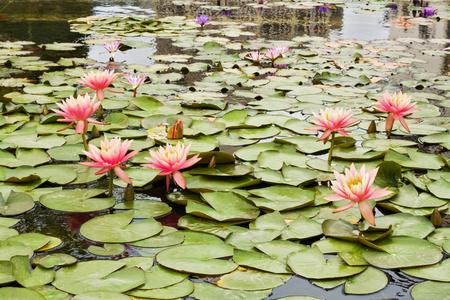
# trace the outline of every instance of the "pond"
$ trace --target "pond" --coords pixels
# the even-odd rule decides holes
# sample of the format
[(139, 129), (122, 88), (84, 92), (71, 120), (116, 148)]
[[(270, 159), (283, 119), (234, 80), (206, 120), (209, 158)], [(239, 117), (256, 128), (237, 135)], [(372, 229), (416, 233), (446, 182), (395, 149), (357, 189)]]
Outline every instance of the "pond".
[[(449, 49), (448, 2), (370, 1), (195, 1), (46, 1), (14, 0), (0, 2), (0, 91), (2, 110), (0, 125), (0, 299), (447, 299), (450, 292), (450, 216), (450, 186)], [(84, 118), (62, 123), (61, 102), (73, 96), (78, 102), (89, 89), (89, 80), (79, 82), (98, 71), (114, 77), (105, 87), (101, 110), (90, 108), (86, 134)], [(190, 160), (185, 164), (179, 148), (156, 159), (156, 151), (179, 143), (190, 147)], [(130, 146), (123, 146), (119, 160), (111, 163), (109, 153), (117, 150), (105, 140), (133, 140)], [(356, 192), (360, 183), (368, 188), (351, 209), (334, 211), (349, 203), (349, 189)], [(379, 109), (386, 91), (398, 97), (391, 105), (406, 117)], [(337, 179), (353, 165), (360, 175), (348, 175), (348, 189), (340, 194)], [(98, 146), (108, 159), (99, 164), (88, 162), (84, 150), (95, 152)], [(130, 74), (147, 76), (144, 83), (130, 84)], [(274, 54), (248, 56), (251, 51), (264, 51), (278, 47)], [(107, 51), (104, 45), (120, 41), (120, 49)], [(204, 26), (193, 21), (201, 15), (209, 17)], [(340, 125), (323, 124), (320, 120), (339, 119)], [(399, 108), (396, 102), (412, 102), (415, 107)], [(170, 164), (174, 169), (165, 176), (157, 175)], [(91, 100), (103, 97), (101, 91), (88, 94)]]

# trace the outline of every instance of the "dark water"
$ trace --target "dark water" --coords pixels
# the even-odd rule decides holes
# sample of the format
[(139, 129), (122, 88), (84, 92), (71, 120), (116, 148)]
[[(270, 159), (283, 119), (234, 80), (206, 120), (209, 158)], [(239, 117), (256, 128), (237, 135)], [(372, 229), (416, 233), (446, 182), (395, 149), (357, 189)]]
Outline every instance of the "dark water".
[[(316, 9), (303, 10), (280, 7), (257, 11), (252, 6), (240, 5), (240, 1), (211, 1), (212, 6), (239, 5), (242, 9), (232, 11), (230, 19), (256, 23), (248, 27), (260, 37), (271, 39), (288, 40), (303, 34), (326, 37), (333, 40), (354, 38), (366, 40), (379, 39), (392, 39), (398, 37), (435, 38), (447, 38), (449, 34), (447, 21), (440, 21), (430, 28), (419, 28), (408, 31), (385, 25), (387, 21), (395, 18), (409, 6), (409, 2), (401, 2), (397, 11), (389, 11), (380, 15), (358, 15), (353, 12), (365, 4), (356, 3), (354, 7), (338, 7), (325, 17), (318, 14)], [(139, 14), (162, 17), (178, 15), (186, 15), (191, 18), (199, 14), (208, 14), (215, 18), (220, 18), (220, 10), (209, 11), (200, 6), (175, 5), (170, 1), (37, 1), (15, 0), (0, 12), (0, 41), (33, 41), (37, 45), (56, 42), (78, 42), (84, 40), (86, 36), (70, 31), (67, 20), (93, 15)], [(47, 209), (37, 203), (35, 209), (19, 217), (22, 221), (14, 228), (20, 232), (38, 232), (60, 238), (64, 241), (62, 245), (48, 252), (63, 252), (84, 260), (97, 257), (87, 251), (88, 246), (94, 244), (77, 234), (79, 227), (88, 220), (109, 211), (83, 214), (58, 212)], [(291, 295), (307, 295), (329, 299), (411, 299), (409, 294), (412, 287), (422, 280), (413, 278), (400, 272), (386, 271), (391, 280), (389, 286), (377, 293), (363, 296), (344, 295), (342, 286), (326, 291), (309, 283), (306, 279), (295, 276), (284, 285), (273, 290), (273, 294), (266, 299), (274, 299)], [(150, 59), (142, 59), (153, 54), (165, 54), (174, 50), (168, 40), (145, 39), (154, 43), (153, 53), (143, 55), (135, 50), (122, 54), (121, 59), (129, 63), (153, 64)], [(100, 62), (106, 62), (107, 57), (97, 54), (102, 51), (102, 46), (85, 46), (69, 53), (71, 57), (85, 57), (92, 58)], [(182, 208), (175, 208), (170, 215), (157, 219), (164, 224), (175, 226), (177, 219), (182, 212)], [(437, 71), (446, 68), (446, 62), (441, 58), (434, 58), (425, 68), (429, 71)], [(156, 188), (147, 193), (138, 193), (137, 197), (146, 198), (150, 197), (163, 198), (164, 187), (158, 184)], [(69, 54), (54, 51), (51, 57), (42, 57), (53, 61)], [(108, 182), (104, 180), (88, 186), (92, 188), (106, 188)], [(137, 254), (133, 248), (128, 248), (119, 258)], [(123, 194), (123, 190), (116, 187), (115, 192), (118, 198)], [(8, 3), (3, 0), (0, 4), (0, 9)], [(40, 76), (39, 72), (33, 76)]]

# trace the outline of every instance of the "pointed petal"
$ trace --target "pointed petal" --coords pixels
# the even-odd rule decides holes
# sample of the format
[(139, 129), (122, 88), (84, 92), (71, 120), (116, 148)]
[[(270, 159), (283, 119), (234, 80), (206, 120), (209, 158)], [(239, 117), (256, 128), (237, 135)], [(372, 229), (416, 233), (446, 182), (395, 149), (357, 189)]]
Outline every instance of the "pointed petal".
[(354, 206), (355, 202), (351, 202), (341, 207), (334, 210), (333, 209), (333, 213), (343, 211), (348, 209)]
[(366, 221), (370, 224), (374, 226), (375, 226), (375, 220), (372, 209), (368, 203), (367, 201), (363, 200), (358, 203), (358, 204), (361, 214)]
[(176, 183), (183, 189), (187, 188), (186, 187), (185, 179), (181, 172), (177, 171), (176, 170), (173, 174), (173, 177)]
[(118, 166), (114, 168), (114, 170), (115, 174), (123, 181), (128, 184), (132, 184), (131, 180), (129, 178), (126, 174), (122, 169), (120, 166)]
[(387, 132), (388, 131), (393, 128), (392, 127), (394, 122), (394, 117), (392, 113), (389, 113), (389, 114), (386, 120), (386, 124), (385, 128)]

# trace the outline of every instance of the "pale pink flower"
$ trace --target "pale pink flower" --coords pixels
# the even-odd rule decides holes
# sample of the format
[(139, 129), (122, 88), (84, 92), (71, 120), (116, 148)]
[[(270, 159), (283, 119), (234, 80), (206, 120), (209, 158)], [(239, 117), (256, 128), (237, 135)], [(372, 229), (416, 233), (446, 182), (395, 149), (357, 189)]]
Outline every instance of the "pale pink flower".
[(166, 175), (167, 190), (168, 189), (172, 176), (177, 184), (184, 190), (186, 186), (185, 178), (179, 170), (184, 169), (190, 167), (196, 163), (201, 160), (198, 154), (188, 159), (187, 158), (190, 150), (191, 144), (186, 147), (178, 142), (175, 147), (167, 143), (166, 148), (161, 146), (158, 151), (149, 150), (150, 154), (153, 158), (146, 157), (144, 158), (150, 162), (150, 164), (143, 164), (142, 166), (153, 169), (161, 170), (161, 174), (160, 172), (159, 175)]
[(402, 94), (402, 92), (395, 93), (391, 96), (387, 90), (384, 95), (384, 99), (377, 97), (379, 104), (374, 105), (377, 111), (389, 113), (386, 122), (386, 131), (391, 130), (394, 122), (394, 120), (399, 120), (403, 127), (409, 132), (410, 131), (403, 117), (404, 116), (420, 111), (421, 110), (412, 108), (418, 103), (411, 103), (411, 96), (407, 96), (406, 94)]
[(111, 92), (117, 92), (107, 89), (106, 88), (117, 78), (117, 74), (112, 71), (104, 70), (106, 71), (98, 71), (96, 72), (92, 71), (87, 74), (84, 74), (82, 78), (78, 82), (96, 91), (96, 94), (99, 101), (102, 102), (104, 98), (104, 89), (105, 89)]
[(272, 49), (267, 49), (264, 53), (264, 55), (272, 61), (272, 65), (276, 59), (281, 55), (280, 51), (276, 48), (270, 48)]
[(244, 58), (251, 61), (255, 63), (259, 63), (263, 57), (266, 55), (263, 53), (258, 52), (260, 51), (251, 51), (251, 52), (247, 54)]
[(132, 184), (132, 182), (122, 169), (128, 168), (122, 165), (120, 165), (138, 153), (141, 149), (132, 151), (127, 156), (127, 152), (133, 140), (125, 140), (122, 144), (119, 136), (109, 140), (105, 136), (105, 140), (101, 142), (101, 147), (100, 149), (89, 143), (90, 152), (83, 150), (83, 153), (96, 162), (80, 162), (80, 164), (91, 167), (103, 168), (94, 174), (102, 174), (114, 169), (115, 174), (127, 184)]
[(366, 200), (384, 197), (392, 193), (391, 191), (387, 191), (388, 187), (386, 187), (380, 190), (376, 188), (371, 189), (379, 168), (365, 170), (365, 165), (362, 166), (359, 172), (356, 169), (353, 162), (350, 169), (346, 169), (345, 174), (340, 174), (336, 171), (334, 172), (336, 180), (332, 182), (333, 186), (331, 187), (335, 194), (325, 196), (324, 199), (331, 201), (336, 201), (346, 199), (350, 200), (351, 202), (333, 211), (334, 212), (339, 212), (351, 208), (357, 202), (362, 217), (369, 223), (375, 226), (375, 220), (372, 209)]
[(56, 113), (60, 115), (66, 119), (59, 119), (56, 121), (63, 122), (71, 122), (68, 126), (64, 128), (59, 130), (60, 131), (64, 130), (71, 126), (76, 121), (76, 133), (81, 134), (87, 132), (88, 128), (88, 122), (96, 124), (104, 125), (107, 123), (102, 123), (90, 118), (94, 112), (99, 108), (100, 102), (96, 101), (95, 95), (92, 100), (90, 98), (88, 94), (83, 95), (78, 95), (76, 99), (72, 96), (62, 101), (62, 103), (55, 103), (61, 110), (51, 109)]
[(122, 44), (118, 41), (112, 41), (112, 42), (104, 44), (103, 45), (103, 46), (111, 55), (113, 61), (115, 57), (115, 54), (119, 49), (121, 45)]
[(284, 46), (275, 46), (274, 48), (278, 50), (278, 51), (282, 57), (285, 57), (285, 54), (290, 51), (290, 50), (289, 46), (288, 46), (282, 45)]
[(327, 107), (325, 110), (320, 109), (320, 115), (314, 112), (313, 113), (316, 119), (312, 121), (318, 127), (305, 128), (308, 130), (324, 130), (324, 132), (319, 139), (324, 141), (326, 143), (329, 137), (332, 132), (337, 132), (342, 135), (349, 137), (348, 132), (342, 129), (343, 128), (354, 124), (360, 120), (360, 119), (349, 120), (354, 116), (351, 113), (351, 109), (345, 111), (341, 108), (332, 109)]
[(130, 75), (125, 76), (125, 78), (127, 81), (127, 83), (131, 85), (134, 91), (134, 97), (136, 97), (137, 88), (144, 83), (144, 82), (147, 78), (147, 76), (143, 75), (132, 74)]

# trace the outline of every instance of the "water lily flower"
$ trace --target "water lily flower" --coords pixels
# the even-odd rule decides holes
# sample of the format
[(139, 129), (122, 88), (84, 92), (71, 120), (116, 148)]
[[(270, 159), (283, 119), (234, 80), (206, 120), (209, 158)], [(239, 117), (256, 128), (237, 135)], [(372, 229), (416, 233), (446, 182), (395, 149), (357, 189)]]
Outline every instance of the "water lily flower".
[(326, 5), (322, 5), (320, 6), (319, 7), (318, 12), (321, 13), (325, 13), (330, 11), (330, 7), (329, 9)]
[(290, 51), (290, 50), (289, 46), (284, 45), (282, 46), (275, 46), (274, 48), (278, 50), (278, 51), (282, 57), (285, 57), (285, 54)]
[(433, 16), (437, 13), (437, 9), (435, 10), (434, 11), (432, 7), (422, 7), (422, 17), (426, 18), (429, 17)]
[(220, 15), (227, 17), (231, 17), (232, 16), (232, 12), (230, 11), (222, 10), (220, 13)]
[(362, 166), (359, 172), (356, 169), (353, 163), (350, 168), (345, 170), (345, 175), (334, 172), (336, 180), (332, 182), (332, 190), (336, 193), (323, 198), (330, 201), (336, 201), (346, 199), (350, 200), (351, 202), (337, 209), (333, 210), (333, 212), (338, 212), (343, 211), (352, 207), (357, 203), (362, 216), (367, 222), (374, 226), (375, 226), (375, 220), (372, 209), (366, 200), (384, 197), (392, 193), (391, 191), (387, 191), (388, 187), (386, 187), (380, 190), (376, 188), (371, 189), (379, 168), (365, 170), (365, 165)]
[(110, 178), (109, 195), (111, 198), (112, 192), (112, 178), (113, 180), (112, 171), (127, 184), (132, 184), (130, 179), (122, 169), (128, 168), (120, 164), (122, 164), (142, 150), (141, 149), (132, 151), (128, 155), (127, 152), (130, 147), (133, 140), (125, 140), (122, 144), (120, 136), (109, 140), (105, 136), (105, 140), (101, 142), (101, 146), (99, 150), (95, 145), (89, 144), (90, 152), (84, 150), (83, 153), (95, 162), (79, 162), (83, 165), (96, 168), (103, 168), (94, 174), (96, 175), (110, 172)]
[(404, 116), (420, 111), (419, 109), (415, 109), (413, 108), (418, 102), (411, 103), (411, 96), (403, 95), (401, 91), (392, 95), (391, 96), (387, 90), (384, 95), (384, 99), (377, 97), (379, 103), (374, 105), (377, 111), (389, 113), (386, 122), (386, 131), (388, 131), (388, 137), (389, 137), (393, 126), (394, 120), (399, 120), (403, 127), (409, 132), (410, 131), (403, 117)]
[(184, 169), (190, 167), (200, 161), (199, 154), (187, 159), (188, 154), (190, 150), (191, 144), (186, 147), (178, 142), (175, 147), (169, 144), (167, 144), (165, 148), (161, 146), (158, 151), (149, 150), (151, 158), (147, 157), (144, 158), (150, 162), (150, 164), (143, 164), (144, 167), (154, 169), (161, 170), (161, 174), (160, 172), (159, 175), (166, 175), (166, 181), (167, 189), (168, 191), (172, 177), (175, 181), (182, 189), (186, 189), (186, 184), (185, 179), (182, 174), (179, 170)]
[(170, 139), (179, 139), (183, 137), (183, 123), (181, 119), (178, 119), (174, 124), (174, 125), (170, 127), (167, 134), (167, 138)]
[(140, 85), (142, 85), (147, 78), (147, 76), (143, 75), (136, 75), (133, 74), (125, 76), (125, 78), (127, 81), (127, 83), (131, 85), (134, 91), (134, 97), (136, 97), (137, 89)]
[(280, 51), (276, 48), (270, 48), (272, 49), (267, 49), (264, 53), (265, 56), (271, 60), (272, 64), (272, 66), (274, 65), (274, 61), (281, 55)]
[(264, 53), (260, 53), (259, 51), (251, 51), (251, 52), (247, 54), (244, 58), (253, 62), (253, 63), (258, 64), (265, 55)]
[(84, 74), (78, 82), (90, 88), (94, 91), (96, 91), (97, 98), (101, 103), (104, 99), (104, 91), (105, 89), (111, 92), (117, 92), (107, 89), (106, 88), (119, 76), (113, 72), (115, 71), (109, 70), (99, 71), (96, 72), (92, 71), (87, 74)]
[(203, 26), (208, 23), (211, 22), (211, 21), (207, 15), (199, 15), (201, 16), (196, 16), (196, 20), (193, 21), (195, 22), (201, 26), (201, 31), (203, 31)]
[(112, 41), (112, 42), (104, 44), (103, 45), (103, 46), (111, 55), (113, 61), (115, 57), (115, 54), (119, 49), (121, 45), (122, 44), (118, 41)]
[(102, 123), (90, 118), (98, 108), (101, 103), (97, 101), (95, 95), (91, 100), (89, 94), (79, 95), (75, 99), (72, 95), (61, 102), (63, 103), (55, 103), (61, 110), (51, 109), (56, 113), (60, 115), (66, 119), (57, 119), (58, 122), (71, 122), (68, 126), (64, 128), (59, 130), (60, 131), (64, 130), (68, 128), (76, 122), (76, 133), (81, 134), (86, 133), (88, 129), (88, 122), (96, 124), (104, 125), (107, 123)]
[(325, 144), (328, 140), (331, 133), (331, 144), (328, 158), (328, 162), (332, 161), (331, 160), (334, 143), (334, 137), (336, 132), (344, 136), (349, 136), (347, 131), (343, 130), (342, 128), (352, 125), (361, 120), (359, 119), (350, 120), (353, 116), (350, 109), (345, 111), (341, 108), (332, 109), (327, 107), (325, 110), (320, 109), (320, 115), (314, 112), (313, 111), (313, 115), (317, 119), (312, 121), (317, 127), (306, 128), (306, 130), (324, 130), (324, 132), (318, 140), (323, 140)]

